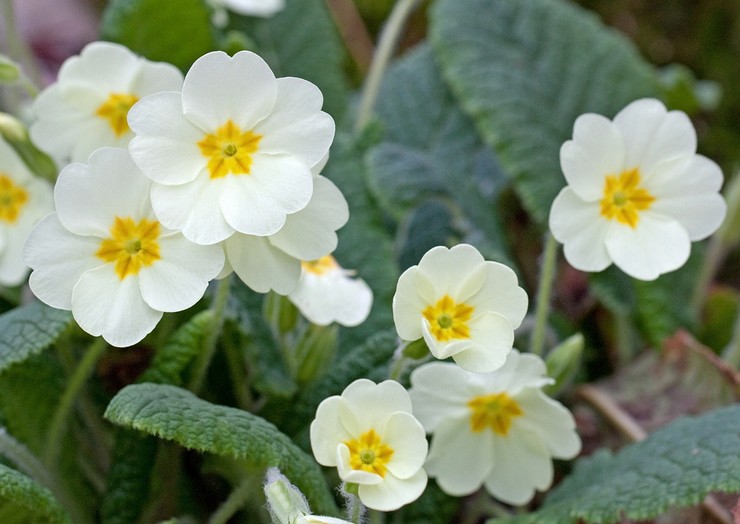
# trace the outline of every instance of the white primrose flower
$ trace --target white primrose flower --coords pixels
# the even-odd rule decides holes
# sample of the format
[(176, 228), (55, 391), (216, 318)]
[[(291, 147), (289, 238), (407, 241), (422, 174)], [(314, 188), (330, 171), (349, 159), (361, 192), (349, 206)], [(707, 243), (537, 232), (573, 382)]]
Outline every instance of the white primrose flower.
[(530, 501), (536, 490), (545, 490), (551, 485), (553, 476), (552, 458), (570, 459), (577, 455), (581, 446), (572, 415), (564, 406), (546, 396), (539, 388), (553, 382), (546, 375), (545, 363), (538, 357), (512, 350), (503, 367), (491, 373), (472, 373), (452, 364), (436, 362), (425, 364), (414, 370), (410, 377), (412, 387), (410, 391), (414, 412), (427, 431), (433, 434), (430, 452), (425, 467), (430, 477), (435, 478), (441, 489), (452, 496), (464, 496), (476, 491), (483, 485), (495, 497), (507, 503), (520, 505)]
[(288, 294), (289, 300), (300, 310), (301, 314), (314, 324), (323, 326), (335, 322), (345, 326), (355, 326), (360, 324), (368, 317), (372, 304), (373, 296), (372, 291), (362, 279), (352, 278), (354, 272), (341, 267), (330, 254), (317, 259), (301, 262), (302, 273), (296, 288)]
[(54, 210), (53, 206), (52, 187), (48, 182), (33, 175), (13, 149), (0, 137), (0, 286), (17, 286), (24, 282), (29, 271), (28, 267), (23, 261), (23, 247), (29, 234), (40, 219)]
[(628, 105), (611, 121), (600, 115), (590, 113), (579, 116), (574, 125), (573, 139), (563, 143), (560, 154), (561, 166), (568, 184), (555, 199), (551, 209), (549, 223), (553, 236), (564, 245), (564, 255), (572, 266), (583, 271), (601, 271), (613, 263), (630, 276), (644, 280), (655, 280), (659, 275), (682, 267), (689, 255), (691, 242), (706, 238), (720, 226), (726, 214), (726, 205), (719, 192), (723, 178), (720, 168), (712, 161), (696, 153), (697, 142), (695, 130), (686, 114), (679, 111), (667, 111), (662, 103), (653, 99), (641, 99)]
[(267, 472), (264, 490), (267, 501), (267, 505), (274, 524), (354, 524), (338, 518), (310, 514), (310, 509), (308, 503), (302, 493), (276, 468), (270, 468)]
[(422, 467), (427, 454), (427, 443), (423, 427), (412, 415), (411, 402), (407, 392), (399, 383), (389, 380), (378, 384), (366, 379), (358, 379), (348, 386), (340, 396), (332, 396), (322, 401), (317, 410), (316, 416), (310, 427), (310, 437), (313, 453), (318, 463), (325, 466), (337, 467), (339, 476), (344, 482), (358, 485), (358, 495), (363, 504), (372, 509), (383, 511), (392, 511), (417, 499), (425, 489), (428, 477)]
[(170, 64), (152, 62), (136, 55), (122, 45), (106, 42), (93, 42), (85, 47), (79, 56), (72, 57), (65, 61), (60, 70), (57, 82), (46, 88), (35, 100), (32, 108), (35, 118), (30, 128), (30, 136), (39, 147), (64, 163), (68, 161), (84, 162), (95, 149), (105, 146), (126, 147), (133, 135), (127, 123), (127, 112), (140, 98), (161, 91), (180, 90), (183, 78), (179, 70)]
[(286, 295), (295, 289), (301, 276), (301, 260), (312, 260), (320, 257), (336, 248), (338, 240), (336, 231), (346, 223), (349, 217), (348, 205), (341, 192), (329, 179), (315, 174), (313, 194), (307, 206), (299, 211), (288, 215), (282, 228), (274, 234), (267, 236), (246, 235), (236, 232), (223, 243), (227, 259), (227, 264), (222, 276), (233, 270), (245, 284), (255, 291), (263, 293), (273, 290), (278, 294)]
[(57, 212), (40, 221), (27, 241), (24, 255), (25, 261), (33, 270), (28, 284), (36, 296), (53, 307), (70, 310), (80, 327), (93, 336), (100, 335), (112, 345), (122, 347), (137, 343), (153, 329), (165, 312), (181, 311), (195, 304), (203, 295), (208, 283), (223, 268), (224, 256), (220, 246), (201, 246), (191, 243), (178, 232), (166, 229), (156, 220), (149, 201), (150, 181), (139, 171), (126, 150), (102, 147), (90, 156), (87, 164), (73, 163), (63, 169), (55, 187), (54, 196)]
[(152, 205), (157, 217), (165, 227), (181, 230), (188, 239), (200, 244), (214, 244), (227, 239), (237, 232), (249, 235), (266, 236), (275, 234), (284, 226), (287, 216), (307, 207), (313, 191), (312, 167), (318, 164), (327, 153), (334, 136), (334, 122), (329, 115), (321, 111), (323, 98), (318, 88), (308, 81), (296, 78), (275, 78), (268, 65), (254, 53), (243, 50), (232, 57), (219, 51), (206, 54), (195, 62), (186, 75), (181, 92), (162, 92), (142, 99), (130, 110), (128, 122), (136, 136), (130, 143), (130, 150), (135, 162), (154, 183), (151, 194)]
[(514, 331), (520, 324), (527, 310), (528, 299), (525, 291), (519, 287), (515, 273), (505, 265), (486, 260), (473, 246), (461, 244), (449, 249), (440, 245), (431, 249), (422, 258), (417, 266), (410, 267), (400, 276), (393, 300), (393, 314), (397, 332), (403, 340), (412, 341), (423, 337), (431, 352), (438, 360), (452, 357), (457, 364), (470, 371), (489, 372), (502, 366), (514, 342)]

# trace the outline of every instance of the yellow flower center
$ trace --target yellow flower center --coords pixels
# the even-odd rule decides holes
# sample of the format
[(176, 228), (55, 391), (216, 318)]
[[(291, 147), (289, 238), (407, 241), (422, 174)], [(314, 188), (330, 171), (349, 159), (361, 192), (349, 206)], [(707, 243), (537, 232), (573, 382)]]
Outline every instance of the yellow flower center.
[(160, 233), (160, 223), (154, 220), (142, 219), (137, 223), (130, 217), (116, 217), (110, 229), (110, 238), (103, 240), (95, 256), (106, 262), (115, 263), (115, 270), (118, 277), (122, 280), (131, 275), (136, 275), (142, 267), (149, 266), (161, 258), (158, 241)]
[(429, 321), (432, 335), (439, 341), (448, 341), (452, 339), (466, 339), (470, 338), (470, 330), (468, 323), (474, 311), (474, 308), (465, 303), (456, 304), (454, 300), (448, 295), (444, 295), (434, 306), (429, 306), (423, 310), (422, 314), (425, 319)]
[(255, 134), (250, 130), (242, 131), (232, 120), (228, 120), (225, 124), (212, 133), (205, 136), (201, 141), (197, 143), (203, 156), (208, 159), (208, 168), (212, 179), (224, 177), (229, 174), (250, 174), (252, 159), (252, 154), (258, 150), (258, 145), (263, 135)]
[(384, 443), (374, 429), (371, 429), (364, 433), (357, 439), (350, 440), (345, 442), (349, 449), (350, 453), (350, 466), (355, 470), (361, 470), (377, 474), (384, 478), (387, 469), (386, 467), (394, 452), (392, 448)]
[(99, 106), (96, 111), (96, 115), (107, 120), (115, 135), (119, 137), (130, 131), (127, 121), (127, 116), (130, 108), (140, 99), (134, 95), (123, 93), (111, 93), (106, 101)]
[(467, 403), (472, 412), (470, 421), (472, 431), (479, 432), (489, 428), (495, 433), (502, 436), (507, 436), (514, 418), (524, 414), (517, 402), (505, 393), (497, 393), (495, 394), (483, 395), (474, 398)]
[(308, 272), (318, 275), (322, 275), (339, 267), (334, 257), (330, 255), (327, 255), (318, 259), (310, 261), (302, 261), (301, 264), (303, 269)]
[(11, 224), (16, 222), (24, 206), (29, 198), (28, 192), (23, 188), (14, 184), (10, 177), (0, 172), (0, 220)]
[(619, 175), (608, 175), (605, 180), (604, 195), (600, 203), (600, 214), (609, 220), (613, 219), (632, 228), (637, 226), (639, 219), (639, 212), (649, 209), (655, 199), (646, 189), (640, 187), (640, 174), (638, 168), (624, 171)]

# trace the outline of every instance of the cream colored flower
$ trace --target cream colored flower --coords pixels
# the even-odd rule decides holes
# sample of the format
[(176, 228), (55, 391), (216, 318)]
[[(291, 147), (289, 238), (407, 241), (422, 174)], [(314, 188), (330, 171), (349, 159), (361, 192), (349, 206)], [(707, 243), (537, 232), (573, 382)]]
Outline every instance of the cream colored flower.
[(355, 326), (361, 324), (369, 315), (372, 304), (373, 294), (368, 285), (361, 279), (352, 278), (353, 272), (342, 268), (330, 254), (315, 260), (301, 262), (302, 274), (297, 286), (288, 296), (290, 300), (311, 323), (319, 325), (327, 325), (333, 322), (346, 326)]
[(520, 505), (529, 501), (537, 490), (545, 490), (551, 485), (553, 475), (552, 458), (570, 459), (577, 455), (581, 446), (572, 414), (559, 403), (547, 397), (539, 388), (553, 381), (547, 377), (544, 363), (539, 357), (512, 350), (503, 367), (491, 373), (471, 373), (449, 363), (434, 363), (424, 364), (412, 372), (410, 393), (415, 414), (428, 432), (434, 435), (425, 468), (442, 490), (451, 495), (462, 496), (475, 492), (483, 485), (495, 497), (505, 502)]
[(28, 236), (37, 222), (46, 215), (53, 212), (52, 188), (49, 183), (33, 175), (12, 148), (0, 137), (0, 286), (17, 286), (24, 282), (30, 269), (23, 261), (23, 248)]
[(393, 301), (393, 316), (398, 334), (403, 340), (412, 341), (423, 337), (433, 355), (440, 359), (452, 357), (456, 363), (468, 370), (483, 372), (493, 371), (503, 365), (514, 339), (514, 331), (520, 324), (527, 310), (528, 300), (525, 291), (518, 286), (516, 276), (510, 268), (497, 262), (486, 261), (473, 246), (462, 244), (449, 249), (441, 246), (433, 248), (424, 255), (418, 265), (408, 269), (401, 275)]
[(596, 114), (583, 114), (575, 121), (573, 139), (563, 143), (560, 154), (561, 166), (568, 184), (553, 201), (549, 221), (553, 236), (563, 244), (565, 257), (572, 266), (583, 271), (601, 271), (613, 263), (635, 279), (650, 280), (682, 266), (689, 256), (691, 242), (705, 238), (718, 229), (726, 214), (726, 205), (719, 192), (723, 178), (719, 167), (712, 161), (696, 153), (696, 133), (687, 115), (679, 111), (668, 111), (660, 101), (643, 98), (630, 104), (617, 114), (613, 121)]
[(398, 382), (388, 381), (376, 384), (366, 379), (359, 379), (350, 384), (340, 396), (333, 396), (322, 401), (317, 410), (316, 416), (310, 427), (311, 446), (316, 460), (324, 466), (337, 467), (340, 478), (347, 483), (357, 484), (359, 498), (367, 507), (381, 511), (392, 511), (417, 499), (426, 488), (427, 476), (422, 468), (427, 452), (427, 443), (422, 426), (411, 413), (411, 402), (405, 389)]
[(152, 62), (137, 56), (122, 45), (106, 42), (93, 42), (85, 47), (80, 54), (65, 61), (59, 73), (57, 82), (45, 89), (33, 103), (34, 120), (30, 128), (31, 137), (38, 147), (46, 151), (63, 163), (70, 161), (85, 162), (94, 150), (102, 146), (126, 147), (133, 136), (127, 122), (128, 110), (140, 99), (148, 95), (162, 91), (180, 91), (183, 79), (180, 70), (169, 64)]
[(186, 75), (181, 92), (158, 93), (140, 100), (129, 112), (129, 123), (136, 136), (131, 142), (130, 150), (135, 162), (153, 182), (151, 201), (156, 215), (165, 227), (181, 231), (185, 237), (198, 244), (213, 244), (224, 241), (236, 233), (265, 237), (278, 233), (286, 223), (286, 217), (307, 207), (314, 189), (311, 169), (326, 156), (334, 135), (334, 121), (321, 110), (323, 98), (318, 88), (309, 82), (298, 78), (276, 78), (266, 63), (254, 53), (244, 50), (231, 57), (219, 51), (209, 53), (196, 60)]
[(155, 327), (164, 312), (180, 311), (192, 306), (202, 297), (209, 282), (223, 268), (224, 256), (220, 246), (202, 246), (191, 243), (178, 232), (166, 229), (156, 220), (149, 202), (150, 181), (138, 170), (126, 150), (115, 148), (100, 148), (91, 155), (87, 164), (73, 163), (62, 169), (54, 191), (57, 212), (40, 221), (29, 237), (25, 247), (24, 260), (33, 270), (29, 282), (31, 289), (38, 298), (53, 307), (70, 310), (80, 327), (92, 335), (101, 336), (112, 345), (124, 347), (137, 343)]

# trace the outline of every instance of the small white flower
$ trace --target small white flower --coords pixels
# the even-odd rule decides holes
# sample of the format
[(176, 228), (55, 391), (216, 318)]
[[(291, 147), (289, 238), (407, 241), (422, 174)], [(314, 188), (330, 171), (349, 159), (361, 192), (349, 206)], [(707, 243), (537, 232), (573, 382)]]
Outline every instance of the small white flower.
[(161, 91), (180, 90), (183, 78), (178, 68), (169, 64), (152, 62), (138, 56), (123, 46), (107, 42), (95, 42), (86, 46), (79, 56), (69, 58), (61, 67), (57, 82), (44, 90), (33, 103), (33, 112), (36, 119), (30, 127), (31, 138), (39, 147), (64, 163), (68, 161), (84, 162), (95, 149), (105, 146), (126, 147), (133, 135), (127, 123), (127, 113), (137, 100), (145, 96)]
[(53, 211), (52, 187), (49, 183), (33, 175), (11, 147), (0, 137), (0, 286), (16, 286), (23, 283), (30, 269), (23, 261), (23, 247), (30, 232), (40, 219)]
[(352, 278), (354, 272), (343, 269), (330, 254), (315, 260), (301, 262), (302, 274), (297, 286), (288, 296), (290, 300), (310, 322), (321, 326), (336, 322), (345, 326), (355, 326), (360, 324), (368, 317), (372, 304), (373, 295), (370, 288), (363, 280)]
[(29, 282), (34, 295), (55, 308), (71, 310), (80, 327), (94, 336), (102, 335), (113, 346), (128, 346), (138, 342), (155, 327), (164, 312), (181, 311), (195, 304), (204, 294), (207, 284), (223, 268), (224, 256), (220, 246), (201, 246), (191, 243), (178, 232), (165, 229), (155, 218), (149, 202), (150, 181), (138, 170), (125, 149), (101, 148), (91, 155), (87, 164), (73, 163), (62, 170), (54, 191), (57, 213), (42, 220), (29, 236), (24, 255), (25, 261), (33, 270)]
[(152, 204), (158, 219), (168, 228), (181, 230), (186, 237), (199, 244), (215, 244), (237, 233), (265, 236), (276, 234), (283, 226), (287, 216), (307, 207), (313, 191), (312, 167), (318, 164), (327, 153), (334, 136), (334, 122), (329, 115), (321, 111), (323, 97), (317, 87), (307, 81), (296, 78), (275, 78), (268, 65), (254, 53), (242, 51), (231, 57), (222, 52), (209, 53), (198, 59), (186, 75), (181, 92), (158, 93), (142, 99), (129, 112), (129, 123), (136, 136), (130, 143), (131, 154), (143, 172), (154, 181), (151, 194)]
[(564, 255), (572, 266), (582, 271), (601, 271), (613, 263), (630, 276), (644, 280), (655, 280), (659, 275), (682, 267), (689, 255), (691, 241), (702, 240), (718, 229), (726, 214), (726, 204), (718, 192), (723, 180), (721, 170), (714, 162), (696, 153), (696, 133), (687, 115), (679, 111), (667, 111), (662, 103), (653, 99), (641, 99), (630, 104), (617, 114), (613, 121), (596, 114), (583, 114), (575, 121), (573, 139), (563, 143), (560, 154), (561, 166), (568, 184), (555, 199), (551, 208), (549, 224), (555, 238), (564, 245)]
[(427, 476), (422, 467), (427, 454), (427, 443), (423, 427), (412, 415), (411, 402), (407, 391), (398, 383), (391, 380), (376, 384), (366, 379), (358, 379), (348, 386), (340, 396), (333, 396), (322, 401), (317, 410), (316, 417), (310, 427), (310, 437), (313, 453), (319, 464), (338, 468), (339, 477), (345, 482), (357, 484), (359, 498), (367, 507), (381, 511), (392, 511), (417, 499), (426, 487)]
[(462, 367), (471, 371), (490, 372), (502, 366), (514, 341), (514, 331), (520, 324), (527, 310), (528, 299), (524, 290), (518, 286), (516, 276), (510, 268), (497, 262), (486, 261), (473, 246), (462, 244), (450, 249), (440, 246), (431, 249), (422, 258), (418, 265), (410, 267), (400, 276), (393, 302), (393, 313), (397, 332), (402, 339), (412, 341), (423, 337), (433, 355), (440, 359), (451, 357)]
[(415, 414), (428, 432), (433, 433), (431, 448), (425, 467), (430, 477), (435, 478), (442, 490), (453, 496), (464, 496), (477, 491), (482, 484), (495, 497), (505, 502), (520, 505), (530, 501), (536, 489), (545, 490), (551, 485), (553, 476), (552, 457), (566, 459), (575, 457), (580, 449), (580, 440), (576, 432), (574, 419), (567, 409), (541, 392), (540, 387), (553, 381), (545, 376), (546, 370), (544, 363), (539, 357), (512, 350), (503, 368), (486, 374), (468, 372), (453, 364), (436, 362), (423, 365), (412, 372), (410, 393)]
[(314, 189), (308, 205), (299, 211), (287, 216), (284, 224), (278, 232), (268, 236), (260, 236), (235, 233), (224, 242), (227, 261), (226, 272), (232, 268), (243, 282), (255, 291), (263, 293), (273, 290), (279, 294), (286, 295), (294, 290), (298, 284), (301, 274), (301, 260), (311, 260), (316, 259), (335, 249), (338, 241), (336, 231), (348, 221), (349, 213), (347, 203), (339, 189), (328, 179), (316, 174), (313, 181)]

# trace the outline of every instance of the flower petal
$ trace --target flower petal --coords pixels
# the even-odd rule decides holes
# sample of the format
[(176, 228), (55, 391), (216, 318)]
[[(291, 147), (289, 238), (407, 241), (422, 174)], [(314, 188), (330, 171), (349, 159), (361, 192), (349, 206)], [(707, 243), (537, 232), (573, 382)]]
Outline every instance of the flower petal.
[(411, 386), (409, 393), (413, 407), (413, 414), (422, 424), (427, 432), (435, 432), (438, 425), (446, 418), (457, 418), (466, 416), (469, 410), (466, 406), (467, 401), (476, 395), (468, 380), (470, 374), (458, 366), (450, 363), (432, 362), (424, 364), (413, 370), (410, 376)]
[(434, 434), (428, 459), (425, 468), (430, 477), (434, 478), (442, 490), (449, 495), (458, 496), (464, 496), (475, 492), (482, 484), (493, 468), (493, 436), (492, 431), (472, 432), (470, 425), (470, 416), (456, 418), (447, 418), (440, 423)]
[(483, 285), (475, 295), (467, 299), (466, 303), (474, 307), (476, 311), (490, 311), (500, 314), (508, 319), (513, 329), (518, 328), (527, 311), (528, 305), (528, 298), (526, 293), (518, 284), (518, 280), (513, 270), (503, 264), (495, 262), (486, 261), (484, 266), (486, 275)]
[(599, 200), (602, 196), (605, 176), (620, 173), (625, 167), (625, 149), (623, 139), (619, 129), (609, 119), (597, 114), (588, 113), (580, 116), (575, 120), (573, 135), (573, 140), (566, 141), (562, 146), (560, 152), (560, 164), (568, 184), (572, 191), (581, 199), (588, 202)]
[(661, 274), (677, 269), (683, 265), (688, 258), (690, 250), (690, 240), (687, 231), (675, 220), (647, 211), (640, 213), (640, 222), (634, 229), (630, 227), (616, 224), (610, 228), (605, 240), (606, 247), (611, 258), (620, 269), (632, 277), (643, 280), (654, 280)]
[(429, 305), (417, 291), (416, 278), (420, 273), (417, 266), (412, 266), (402, 273), (398, 280), (396, 291), (393, 298), (392, 305), (394, 323), (399, 336), (404, 340), (410, 341), (419, 339), (423, 336), (422, 327), (422, 311)]
[(428, 446), (424, 429), (418, 420), (408, 413), (395, 412), (389, 416), (381, 435), (383, 442), (393, 449), (393, 455), (387, 465), (388, 471), (394, 476), (401, 479), (406, 479), (417, 473), (422, 467), (427, 456)]
[(406, 390), (399, 383), (392, 380), (387, 380), (376, 385), (375, 383), (367, 379), (358, 379), (351, 383), (344, 391), (342, 395), (349, 411), (355, 414), (361, 427), (353, 428), (346, 428), (355, 436), (374, 428), (378, 434), (385, 425), (391, 412), (401, 412), (411, 414), (412, 410), (411, 400)]
[(370, 485), (366, 484), (360, 484), (358, 494), (363, 504), (369, 508), (379, 511), (393, 511), (398, 509), (404, 505), (412, 502), (418, 498), (423, 492), (427, 484), (427, 476), (424, 470), (419, 470), (416, 474), (409, 478), (401, 480), (388, 473), (381, 483), (374, 484)]
[(72, 293), (72, 311), (75, 319), (82, 329), (94, 336), (101, 336), (110, 344), (117, 347), (126, 347), (137, 343), (152, 331), (162, 316), (162, 312), (154, 310), (145, 303), (141, 296), (138, 279), (135, 275), (120, 280), (115, 273), (113, 264), (108, 264), (88, 271), (82, 274)]
[(255, 124), (267, 116), (274, 107), (277, 95), (277, 86), (274, 75), (264, 60), (251, 51), (240, 51), (232, 57), (221, 51), (216, 51), (205, 54), (195, 61), (186, 75), (182, 89), (182, 107), (187, 118), (203, 130), (214, 131), (230, 120), (242, 129), (252, 129)]
[(605, 246), (604, 240), (609, 229), (610, 222), (600, 216), (599, 202), (587, 203), (580, 199), (571, 188), (565, 187), (555, 199), (552, 206), (549, 219), (550, 230), (557, 241), (564, 244), (564, 255), (571, 266), (582, 271), (601, 271), (607, 268), (612, 261)]
[(350, 452), (348, 446), (344, 443), (340, 443), (336, 449), (336, 460), (339, 477), (345, 482), (354, 483), (362, 485), (375, 485), (383, 482), (383, 478), (378, 474), (359, 469), (353, 469), (350, 464)]
[(271, 245), (266, 238), (236, 233), (224, 243), (225, 251), (229, 263), (242, 281), (253, 290), (263, 293), (273, 290), (278, 294), (285, 295), (293, 291), (298, 283), (301, 273), (300, 261), (288, 255)]
[(485, 312), (471, 319), (469, 324), (472, 344), (468, 349), (456, 353), (451, 356), (456, 363), (466, 370), (481, 373), (491, 372), (503, 366), (509, 353), (512, 349), (514, 338), (512, 326), (508, 319), (496, 313)]
[(356, 326), (363, 322), (367, 317), (371, 309), (373, 296), (370, 288), (363, 280), (346, 277), (340, 269), (324, 275), (315, 275), (304, 271), (297, 286), (289, 295), (290, 300), (294, 303), (308, 320), (317, 325), (327, 325), (333, 322), (346, 326)]
[(435, 285), (439, 289), (443, 289), (459, 301), (459, 291), (462, 287), (466, 287), (466, 294), (473, 294), (477, 289), (471, 288), (461, 276), (478, 275), (478, 285), (483, 285), (484, 275), (477, 271), (484, 264), (485, 260), (478, 250), (469, 244), (459, 244), (450, 249), (443, 246), (438, 246), (431, 249), (420, 260), (418, 267)]
[(581, 442), (577, 432), (575, 421), (571, 413), (560, 403), (546, 396), (540, 389), (530, 388), (517, 395), (515, 399), (524, 413), (522, 417), (516, 419), (514, 423), (525, 431), (532, 432), (538, 435), (540, 439), (547, 447), (552, 456), (562, 459), (572, 459), (581, 451)]
[(340, 407), (344, 402), (340, 396), (333, 396), (323, 400), (318, 406), (315, 417), (310, 426), (310, 440), (313, 453), (318, 463), (325, 466), (337, 466), (337, 444), (353, 439), (353, 435), (349, 433), (341, 423), (339, 412)]

